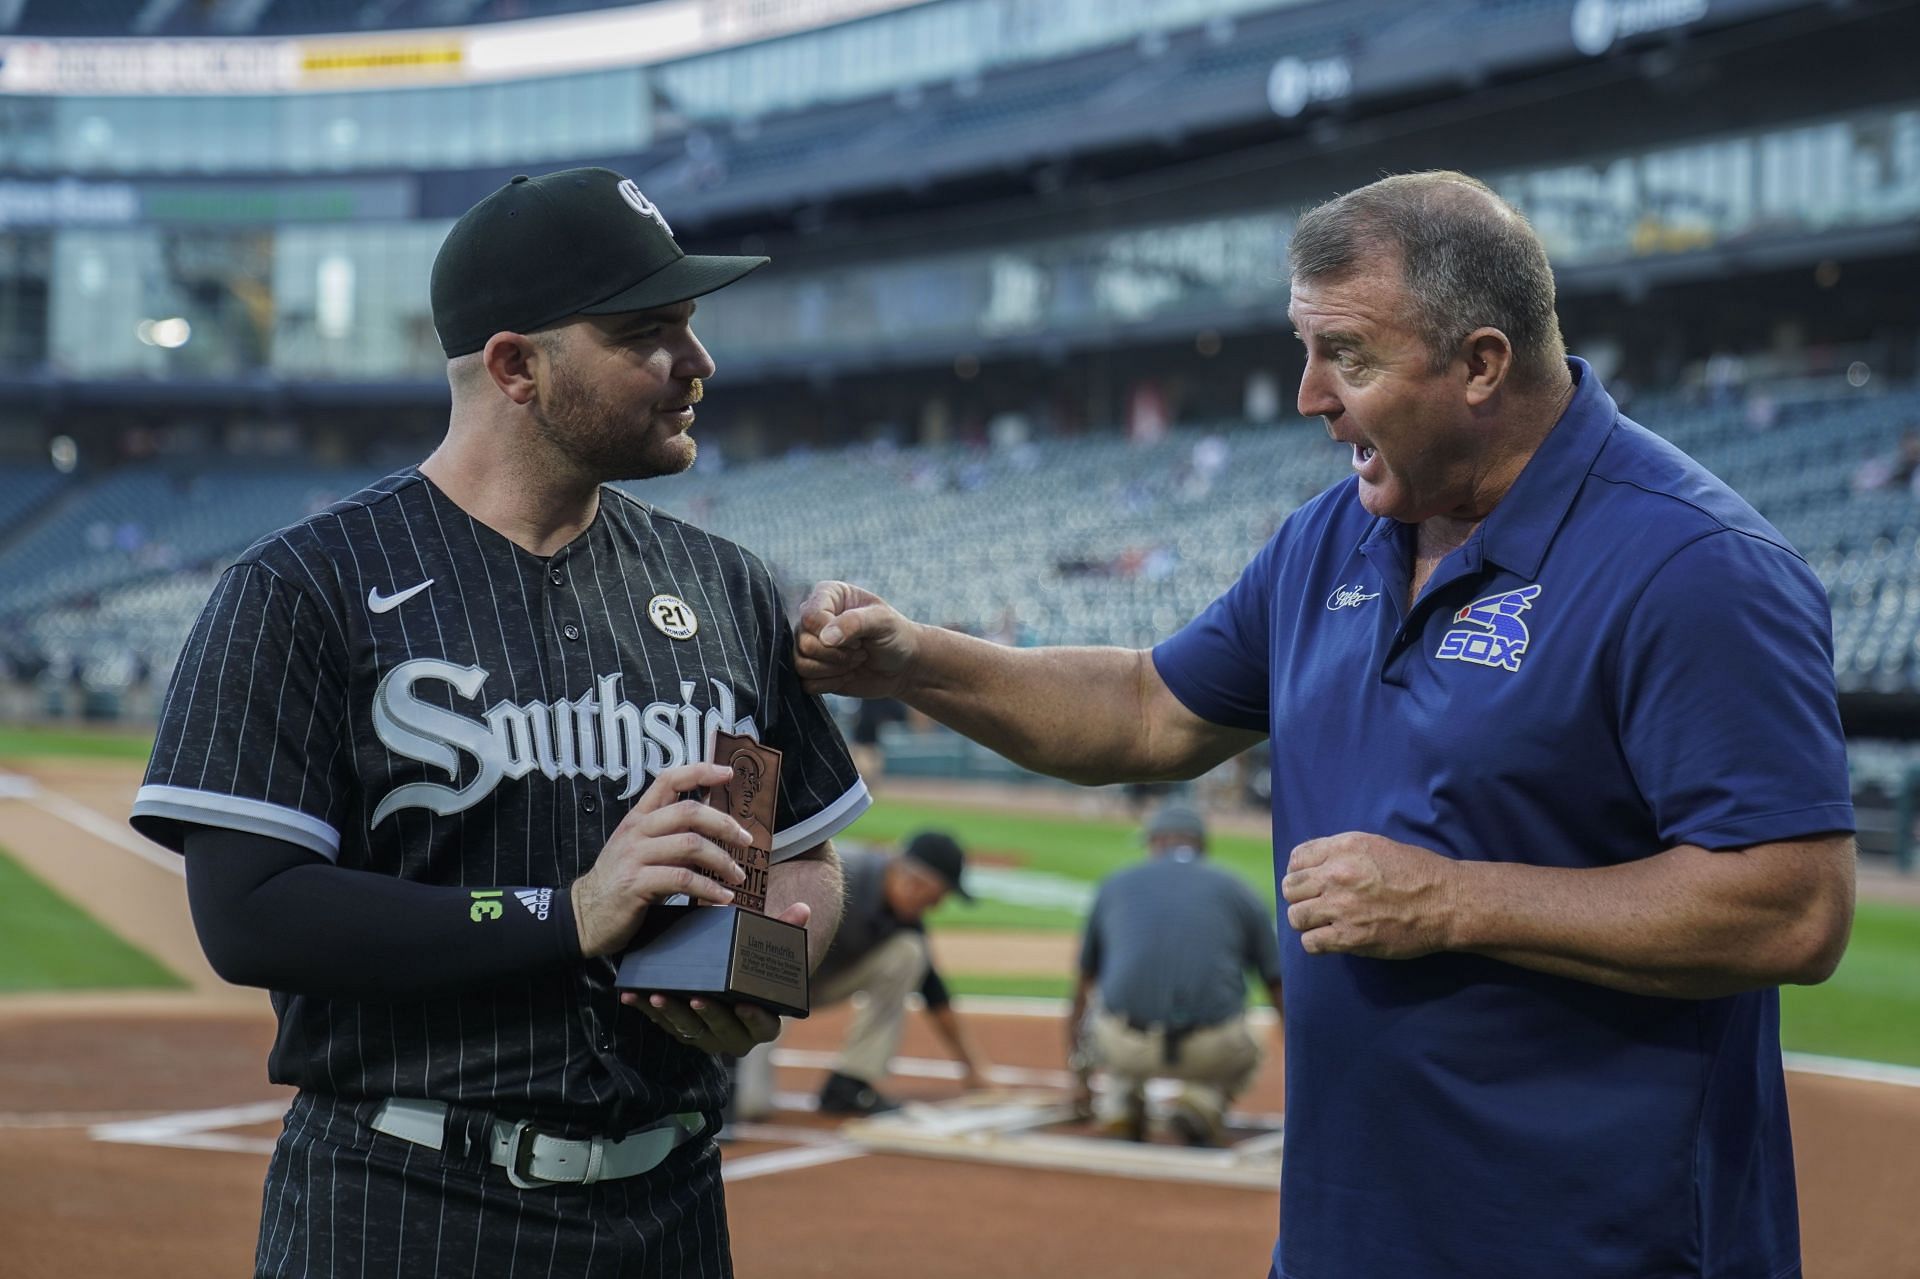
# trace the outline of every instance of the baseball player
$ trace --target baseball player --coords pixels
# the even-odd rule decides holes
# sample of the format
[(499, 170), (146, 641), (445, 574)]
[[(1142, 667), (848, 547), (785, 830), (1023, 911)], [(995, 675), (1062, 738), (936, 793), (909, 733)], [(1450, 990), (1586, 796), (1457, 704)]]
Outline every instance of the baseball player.
[(453, 389), (450, 431), (429, 459), (256, 544), (225, 574), (182, 652), (132, 822), (185, 857), (193, 917), (211, 961), (228, 980), (271, 988), (279, 1025), (269, 1076), (298, 1089), (268, 1171), (255, 1274), (723, 1276), (732, 1273), (716, 1146), (726, 1076), (718, 1059), (774, 1038), (779, 1019), (751, 1006), (616, 993), (614, 965), (650, 906), (676, 895), (724, 903), (744, 874), (720, 846), (747, 837), (732, 818), (684, 796), (730, 776), (707, 758), (715, 731), (747, 734), (783, 752), (768, 912), (806, 927), (816, 961), (837, 924), (841, 886), (829, 840), (864, 811), (869, 796), (827, 714), (797, 683), (780, 595), (758, 558), (602, 483), (679, 472), (692, 465), (694, 409), (715, 366), (689, 327), (695, 298), (742, 277), (767, 259), (685, 256), (662, 215), (633, 183), (604, 168), (514, 178), (459, 219), (434, 263), (431, 302)]

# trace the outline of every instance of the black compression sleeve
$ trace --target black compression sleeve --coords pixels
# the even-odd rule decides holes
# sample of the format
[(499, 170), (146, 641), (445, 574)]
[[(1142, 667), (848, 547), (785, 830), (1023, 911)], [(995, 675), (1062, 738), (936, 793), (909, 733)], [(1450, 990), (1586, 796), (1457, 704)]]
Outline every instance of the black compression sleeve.
[(336, 866), (313, 852), (271, 837), (203, 827), (188, 834), (185, 847), (189, 901), (200, 942), (216, 972), (228, 982), (297, 994), (375, 1002), (393, 1002), (464, 994), (580, 959), (577, 931), (568, 890), (454, 887), (422, 884)]

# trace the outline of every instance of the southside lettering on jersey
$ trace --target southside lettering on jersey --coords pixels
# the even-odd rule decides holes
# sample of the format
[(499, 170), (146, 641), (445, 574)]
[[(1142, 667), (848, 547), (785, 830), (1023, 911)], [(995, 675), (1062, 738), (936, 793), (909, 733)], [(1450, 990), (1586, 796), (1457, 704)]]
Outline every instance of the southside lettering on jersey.
[[(191, 826), (230, 827), (293, 842), (349, 868), (473, 890), (513, 886), (503, 897), (473, 904), (534, 913), (587, 870), (640, 793), (662, 769), (705, 758), (716, 733), (756, 739), (783, 753), (769, 857), (774, 864), (830, 839), (862, 813), (870, 799), (823, 704), (803, 691), (792, 667), (792, 636), (772, 575), (747, 551), (606, 487), (592, 525), (554, 556), (537, 557), (472, 518), (416, 471), (407, 470), (255, 545), (226, 573), (191, 635), (172, 679), (149, 773), (133, 808), (136, 828), (176, 850)], [(713, 1058), (678, 1045), (616, 999), (613, 962), (598, 959), (455, 999), (375, 1005), (282, 993), (271, 1078), (324, 1094), (514, 1100), (514, 1106), (606, 1132), (722, 1104), (726, 1077)], [(689, 623), (668, 634), (649, 615), (657, 598), (677, 600)], [(432, 586), (388, 607), (398, 594), (427, 581)]]
[(631, 799), (661, 770), (710, 758), (705, 745), (720, 731), (758, 738), (752, 718), (735, 721), (733, 691), (718, 680), (711, 681), (715, 702), (703, 712), (693, 701), (696, 682), (681, 682), (679, 702), (654, 701), (642, 708), (620, 698), (621, 674), (597, 677), (594, 691), (573, 700), (529, 701), (522, 707), (502, 698), (477, 720), (438, 707), (415, 691), (415, 685), (432, 680), (451, 687), (464, 701), (479, 698), (489, 677), (487, 670), (424, 657), (400, 664), (383, 678), (375, 695), (373, 716), (376, 733), (391, 750), (457, 777), (461, 773), (457, 750), (479, 763), (479, 773), (460, 789), (427, 782), (408, 784), (389, 793), (373, 812), (375, 825), (403, 807), (421, 807), (443, 816), (464, 811), (488, 796), (503, 779), (518, 780), (537, 770), (550, 780), (574, 778), (626, 780), (618, 798)]

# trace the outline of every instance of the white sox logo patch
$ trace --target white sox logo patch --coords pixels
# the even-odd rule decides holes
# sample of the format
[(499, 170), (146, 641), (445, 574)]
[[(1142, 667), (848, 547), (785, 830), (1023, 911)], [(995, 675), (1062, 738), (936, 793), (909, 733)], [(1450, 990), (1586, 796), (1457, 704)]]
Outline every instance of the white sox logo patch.
[(1435, 656), (1440, 659), (1457, 660), (1517, 673), (1530, 643), (1530, 632), (1519, 616), (1530, 608), (1542, 589), (1536, 584), (1484, 597), (1461, 608), (1453, 617), (1454, 623), (1466, 623), (1464, 627), (1447, 631)]
[(651, 621), (661, 632), (676, 640), (685, 640), (693, 637), (698, 631), (698, 618), (684, 601), (673, 595), (661, 594), (655, 596), (649, 601), (648, 614)]
[(673, 233), (670, 226), (656, 205), (642, 193), (635, 182), (627, 178), (619, 184), (618, 190), (623, 199), (638, 212), (655, 220), (670, 237)]

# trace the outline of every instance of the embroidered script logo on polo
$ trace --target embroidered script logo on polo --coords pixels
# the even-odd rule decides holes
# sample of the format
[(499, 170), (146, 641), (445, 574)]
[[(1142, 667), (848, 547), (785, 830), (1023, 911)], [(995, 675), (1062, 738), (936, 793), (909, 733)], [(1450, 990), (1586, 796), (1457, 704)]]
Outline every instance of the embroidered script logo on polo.
[(1530, 634), (1519, 615), (1529, 609), (1542, 588), (1537, 584), (1485, 597), (1460, 608), (1452, 620), (1469, 626), (1447, 631), (1435, 656), (1440, 659), (1458, 660), (1513, 672), (1517, 671), (1530, 642)]
[(1337, 611), (1348, 608), (1355, 608), (1368, 601), (1378, 598), (1381, 592), (1366, 593), (1360, 586), (1349, 587), (1343, 584), (1331, 593), (1326, 602), (1327, 611)]
[(424, 781), (399, 785), (383, 798), (372, 814), (370, 829), (401, 808), (420, 807), (443, 817), (467, 810), (488, 796), (504, 780), (517, 780), (536, 770), (552, 781), (568, 778), (624, 780), (622, 800), (638, 794), (652, 775), (681, 764), (705, 761), (716, 731), (760, 739), (752, 717), (737, 718), (734, 691), (712, 678), (713, 704), (703, 709), (692, 702), (698, 684), (690, 679), (679, 683), (680, 702), (655, 701), (641, 708), (621, 697), (621, 674), (598, 676), (591, 691), (549, 704), (535, 700), (520, 706), (502, 698), (476, 720), (438, 705), (447, 695), (440, 687), (416, 691), (421, 683), (449, 685), (460, 699), (475, 700), (489, 676), (487, 669), (422, 657), (398, 664), (381, 679), (372, 701), (376, 737), (394, 753), (438, 769), (457, 781), (465, 754), (478, 763), (478, 773), (462, 788)]

